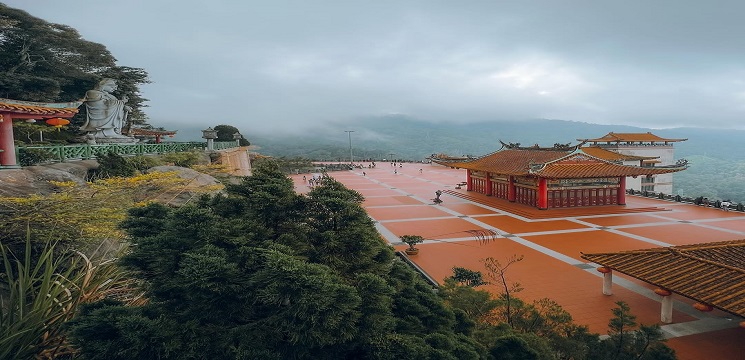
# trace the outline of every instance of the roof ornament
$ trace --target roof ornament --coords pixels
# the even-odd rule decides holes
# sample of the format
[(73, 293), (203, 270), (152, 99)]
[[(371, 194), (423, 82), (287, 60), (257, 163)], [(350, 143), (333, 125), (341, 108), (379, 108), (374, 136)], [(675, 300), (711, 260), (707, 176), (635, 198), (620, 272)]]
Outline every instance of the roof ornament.
[(677, 160), (676, 165), (679, 166), (688, 166), (688, 160), (683, 158), (684, 159), (681, 159)]
[(529, 173), (534, 173), (539, 171), (543, 168), (545, 164), (540, 163), (536, 163), (531, 159), (529, 162)]

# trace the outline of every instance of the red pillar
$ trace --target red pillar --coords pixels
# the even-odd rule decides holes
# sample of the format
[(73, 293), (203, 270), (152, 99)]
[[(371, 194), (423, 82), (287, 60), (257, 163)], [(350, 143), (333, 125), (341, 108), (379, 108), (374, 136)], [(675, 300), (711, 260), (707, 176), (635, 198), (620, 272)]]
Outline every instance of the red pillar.
[(155, 143), (157, 144), (161, 143), (161, 136), (160, 134), (156, 134)]
[(538, 208), (541, 210), (546, 210), (548, 207), (548, 198), (547, 193), (548, 195), (547, 186), (547, 180), (544, 178), (540, 178), (539, 180), (537, 198), (538, 196)]
[(493, 194), (493, 190), (491, 180), (490, 173), (486, 172), (486, 176), (485, 181), (486, 185), (485, 194), (488, 196), (492, 196)]
[(513, 202), (517, 201), (516, 200), (516, 193), (515, 180), (514, 176), (508, 176), (508, 182), (509, 180), (508, 187), (508, 193), (507, 197), (508, 201)]
[(471, 175), (471, 169), (467, 170), (467, 177), (466, 186), (467, 186), (466, 190), (469, 191), (473, 191), (473, 181)]
[(620, 178), (618, 191), (617, 194), (617, 201), (618, 205), (626, 205), (625, 197), (626, 191), (626, 178), (625, 176), (621, 176)]
[(0, 151), (0, 166), (12, 167), (17, 166), (13, 131), (12, 124), (12, 119), (9, 113), (0, 113)]

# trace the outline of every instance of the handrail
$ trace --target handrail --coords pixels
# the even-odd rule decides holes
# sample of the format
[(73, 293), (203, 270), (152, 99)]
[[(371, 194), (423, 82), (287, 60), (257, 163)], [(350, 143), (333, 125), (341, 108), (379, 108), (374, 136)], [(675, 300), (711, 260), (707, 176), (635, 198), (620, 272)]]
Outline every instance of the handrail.
[[(161, 143), (108, 144), (101, 144), (47, 145), (28, 145), (16, 146), (16, 157), (28, 149), (32, 149), (45, 150), (54, 156), (50, 161), (59, 162), (65, 162), (71, 160), (78, 160), (93, 159), (100, 155), (112, 152), (122, 156), (127, 155), (161, 154), (188, 151), (194, 149), (198, 149), (202, 150), (206, 149), (207, 144), (202, 142), (163, 142)], [(239, 147), (239, 141), (228, 141), (224, 142), (214, 142), (214, 150), (222, 150)], [(20, 163), (17, 158), (17, 163)]]

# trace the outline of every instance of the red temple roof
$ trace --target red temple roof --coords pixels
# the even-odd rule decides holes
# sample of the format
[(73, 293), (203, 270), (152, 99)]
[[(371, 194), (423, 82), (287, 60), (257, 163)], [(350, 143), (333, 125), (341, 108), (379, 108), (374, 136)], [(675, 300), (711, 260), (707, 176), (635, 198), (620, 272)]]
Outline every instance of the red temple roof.
[(74, 115), (78, 112), (78, 108), (83, 102), (53, 103), (46, 103), (22, 101), (0, 98), (0, 112), (8, 112), (17, 114), (32, 115), (38, 115), (41, 117), (70, 117)]
[(685, 141), (688, 139), (672, 139), (662, 138), (649, 132), (645, 133), (618, 133), (610, 132), (604, 136), (600, 138), (592, 139), (576, 139), (579, 141), (593, 142), (597, 143), (598, 142), (676, 142)]
[(645, 161), (659, 158), (659, 156), (642, 156), (622, 154), (617, 152), (612, 151), (596, 146), (585, 146), (587, 147), (582, 147), (582, 151), (587, 154), (596, 157), (606, 160), (611, 161), (626, 161), (643, 160)]
[(433, 158), (434, 162), (447, 166), (487, 172), (497, 174), (519, 176), (534, 176), (548, 178), (581, 178), (631, 176), (642, 176), (675, 172), (688, 168), (685, 164), (662, 167), (646, 167), (623, 165), (593, 155), (584, 151), (585, 147), (573, 151), (561, 150), (506, 149), (469, 161), (448, 161), (443, 159)]
[(745, 317), (745, 240), (728, 241), (610, 253), (582, 254), (582, 258), (671, 291), (678, 294), (710, 305), (739, 316)]
[(170, 135), (175, 135), (177, 131), (163, 130), (150, 129), (136, 128), (130, 128), (130, 135), (145, 136)]

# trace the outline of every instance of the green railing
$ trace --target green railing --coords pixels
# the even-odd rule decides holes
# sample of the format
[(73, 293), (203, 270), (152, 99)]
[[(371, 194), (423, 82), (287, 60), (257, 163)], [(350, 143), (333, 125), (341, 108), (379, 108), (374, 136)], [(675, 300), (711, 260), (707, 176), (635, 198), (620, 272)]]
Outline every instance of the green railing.
[[(203, 142), (166, 142), (156, 144), (152, 143), (144, 144), (103, 144), (91, 145), (87, 144), (46, 146), (16, 146), (16, 158), (20, 157), (23, 152), (29, 149), (35, 149), (47, 151), (55, 157), (51, 161), (64, 162), (71, 160), (78, 160), (93, 159), (102, 154), (113, 152), (122, 156), (170, 153), (188, 151), (194, 149), (202, 150), (206, 149), (207, 144)], [(214, 142), (213, 146), (214, 150), (223, 150), (238, 147), (239, 141), (230, 141), (228, 142)]]
[(213, 149), (216, 150), (225, 150), (227, 149), (239, 147), (239, 141), (235, 140), (237, 141), (226, 141), (214, 142), (213, 145)]

